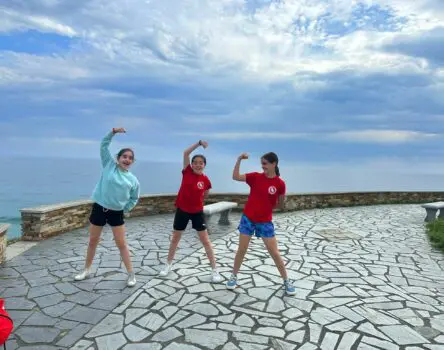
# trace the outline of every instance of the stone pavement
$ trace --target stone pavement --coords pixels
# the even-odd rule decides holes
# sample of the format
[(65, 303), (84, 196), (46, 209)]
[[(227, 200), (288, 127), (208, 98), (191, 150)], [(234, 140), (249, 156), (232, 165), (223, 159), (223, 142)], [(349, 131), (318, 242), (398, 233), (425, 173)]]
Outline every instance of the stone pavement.
[[(444, 255), (430, 248), (424, 230), (424, 210), (416, 205), (394, 205), (302, 211), (275, 215), (275, 223), (280, 247), (298, 291), (295, 297), (285, 297), (280, 278), (261, 241), (254, 239), (239, 277), (242, 286), (235, 291), (226, 291), (224, 284), (210, 284), (209, 266), (202, 248), (192, 232), (186, 233), (172, 274), (166, 280), (155, 277), (167, 252), (172, 215), (128, 220), (129, 242), (134, 254), (134, 261), (139, 270), (137, 287), (131, 290), (125, 286), (126, 276), (108, 230), (97, 257), (95, 278), (75, 283), (71, 278), (83, 262), (87, 235), (83, 230), (65, 234), (41, 243), (0, 268), (0, 295), (6, 298), (6, 305), (18, 327), (7, 349), (168, 349), (188, 350), (195, 349), (274, 349), (279, 350), (344, 349), (444, 349)], [(238, 239), (235, 227), (240, 214), (234, 214), (231, 228), (218, 227), (214, 219), (212, 238), (223, 275), (229, 277)]]

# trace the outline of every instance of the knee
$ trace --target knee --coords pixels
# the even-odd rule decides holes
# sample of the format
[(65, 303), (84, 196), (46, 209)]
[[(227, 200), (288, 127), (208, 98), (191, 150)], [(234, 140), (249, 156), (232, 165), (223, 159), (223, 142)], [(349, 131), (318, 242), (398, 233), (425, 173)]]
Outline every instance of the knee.
[(126, 243), (125, 239), (119, 239), (115, 241), (116, 245), (117, 246), (119, 250), (125, 249), (126, 247)]
[(269, 251), (269, 252), (272, 257), (279, 257), (280, 255), (279, 249), (277, 248), (272, 248), (267, 250)]
[(204, 238), (201, 238), (201, 242), (204, 247), (207, 248), (211, 247), (211, 243), (209, 239), (208, 238), (208, 237)]
[(172, 243), (177, 244), (178, 244), (181, 238), (181, 235), (179, 234), (174, 233), (172, 236), (171, 241)]
[(97, 246), (100, 240), (100, 237), (94, 236), (90, 236), (89, 240), (89, 244), (95, 246)]
[(239, 254), (245, 255), (248, 249), (248, 247), (239, 247), (237, 251), (238, 255)]
[(201, 237), (200, 240), (203, 246), (206, 250), (208, 249), (212, 249), (212, 245), (210, 239), (209, 240), (208, 236), (204, 236), (206, 237)]

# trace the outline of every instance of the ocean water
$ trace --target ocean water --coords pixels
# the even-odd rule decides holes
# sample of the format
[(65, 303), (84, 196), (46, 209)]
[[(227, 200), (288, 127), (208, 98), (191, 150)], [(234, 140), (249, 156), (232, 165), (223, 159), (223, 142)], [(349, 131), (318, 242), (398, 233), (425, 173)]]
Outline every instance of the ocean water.
[[(81, 199), (89, 199), (101, 172), (100, 160), (96, 159), (21, 158), (12, 157), (2, 159), (0, 173), (0, 222), (10, 223), (11, 227), (8, 233), (8, 239), (21, 237), (20, 209), (23, 208)], [(432, 166), (400, 167), (395, 165), (373, 166), (361, 166), (355, 163), (353, 166), (304, 164), (288, 165), (284, 164), (280, 165), (282, 177), (286, 182), (288, 192), (299, 193), (362, 191), (443, 191), (442, 180), (444, 176), (444, 167)], [(139, 179), (142, 194), (177, 193), (181, 179), (181, 162), (170, 163), (137, 161), (131, 170)], [(210, 162), (205, 171), (210, 178), (215, 192), (247, 192), (249, 187), (244, 184), (236, 182), (231, 179), (233, 164), (223, 164)], [(242, 164), (242, 171), (260, 171), (259, 164), (252, 161)]]
[[(82, 199), (89, 199), (101, 172), (100, 161), (95, 159), (68, 159), (46, 158), (11, 158), (2, 161), (2, 171), (0, 171), (0, 222), (5, 222), (11, 224), (8, 234), (8, 239), (13, 239), (22, 236), (21, 228), (20, 209), (59, 202)], [(133, 173), (138, 177), (141, 187), (141, 194), (170, 193), (176, 193), (180, 185), (181, 175), (181, 163), (157, 163), (138, 161), (132, 168)], [(218, 175), (220, 179), (229, 178), (231, 169), (212, 166), (207, 168), (207, 175)], [(230, 186), (230, 181), (226, 181), (227, 186), (223, 187), (219, 186), (219, 191), (236, 190), (236, 186)]]

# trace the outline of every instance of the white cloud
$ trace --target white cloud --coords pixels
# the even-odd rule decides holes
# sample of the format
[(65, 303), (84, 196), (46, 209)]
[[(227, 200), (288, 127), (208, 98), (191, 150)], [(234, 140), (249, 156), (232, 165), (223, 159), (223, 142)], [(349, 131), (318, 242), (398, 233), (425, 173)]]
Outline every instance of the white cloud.
[(96, 140), (85, 139), (79, 138), (59, 137), (47, 138), (41, 138), (19, 137), (13, 136), (15, 137), (10, 137), (6, 138), (9, 142), (18, 143), (22, 142), (24, 143), (28, 142), (29, 143), (40, 143), (54, 145), (62, 144), (65, 145), (100, 145)]
[[(117, 0), (93, 0), (69, 6), (61, 2), (29, 0), (32, 5), (19, 9), (3, 9), (4, 17), (11, 23), (16, 21), (18, 27), (36, 28), (69, 36), (78, 35), (96, 50), (115, 63), (121, 61), (130, 69), (129, 65), (167, 67), (172, 65), (186, 70), (190, 67), (208, 72), (215, 72), (228, 69), (242, 72), (242, 79), (267, 80), (280, 79), (308, 71), (316, 73), (323, 73), (346, 69), (383, 71), (387, 69), (408, 71), (424, 69), (421, 59), (380, 51), (381, 44), (399, 32), (409, 35), (420, 33), (442, 24), (444, 10), (437, 0), (355, 0), (330, 0), (321, 2), (316, 0), (263, 2), (263, 6), (252, 11), (244, 1), (219, 1), (129, 0), (123, 4)], [(365, 14), (357, 15), (355, 11), (378, 6), (391, 13), (384, 22), (382, 14), (376, 19)], [(331, 32), (331, 26), (343, 26), (342, 30)], [(37, 8), (41, 13), (34, 14)]]
[(133, 129), (144, 128), (148, 131), (148, 128), (152, 128), (159, 125), (158, 121), (148, 117), (141, 117), (121, 116), (111, 116), (110, 119), (112, 120), (113, 124), (120, 127), (124, 127), (127, 131)]
[[(134, 139), (142, 145), (146, 138), (159, 145), (166, 139), (173, 144), (171, 154), (191, 137), (205, 135), (228, 147), (246, 141), (250, 150), (262, 140), (291, 140), (338, 144), (350, 143), (353, 150), (360, 144), (414, 144), (418, 148), (439, 138), (444, 132), (438, 124), (434, 132), (422, 131), (431, 116), (443, 114), (444, 75), (441, 68), (432, 66), (427, 59), (404, 52), (389, 52), (384, 48), (402, 35), (407, 40), (421, 37), (424, 32), (442, 23), (442, 6), (435, 0), (354, 0), (253, 1), (261, 8), (251, 9), (246, 1), (140, 0), (80, 0), (76, 1), (29, 0), (17, 2), (2, 2), (0, 9), (0, 31), (31, 29), (75, 38), (65, 52), (60, 54), (0, 52), (0, 107), (7, 118), (21, 117), (20, 122), (26, 123), (30, 116), (56, 116), (53, 134), (65, 140), (93, 136), (117, 124), (134, 130)], [(35, 120), (29, 125), (30, 132), (40, 129)], [(74, 143), (59, 141), (60, 145), (69, 146), (75, 154)], [(157, 149), (146, 152), (163, 154), (160, 145)], [(74, 126), (81, 124), (88, 128), (81, 131)], [(380, 4), (385, 10), (375, 9)]]
[[(7, 137), (0, 140), (0, 145), (4, 144), (14, 150), (14, 154), (25, 156), (30, 156), (76, 158), (99, 158), (100, 151), (100, 139), (96, 140), (92, 139), (68, 137)], [(119, 139), (114, 139), (109, 147), (111, 154), (115, 155), (120, 149), (130, 147), (135, 151), (136, 158), (142, 160), (151, 160), (155, 159), (158, 162), (170, 162), (179, 161), (181, 156), (181, 152), (176, 150), (172, 150), (171, 147), (164, 147), (157, 145), (135, 141), (131, 138), (122, 137)]]
[(22, 53), (8, 52), (0, 52), (0, 62), (3, 66), (0, 70), (0, 84), (21, 83), (50, 83), (56, 81), (61, 81), (78, 79), (90, 76), (89, 68), (81, 61), (77, 61), (69, 58), (53, 56), (44, 56), (40, 57), (35, 55)]
[[(231, 140), (294, 140), (299, 139), (312, 140), (320, 142), (328, 141), (366, 143), (373, 143), (392, 144), (414, 142), (438, 137), (442, 136), (437, 134), (403, 130), (354, 130), (352, 131), (341, 131), (329, 133), (307, 133), (275, 132), (255, 132), (251, 131), (235, 132), (206, 132), (205, 135), (208, 139)], [(198, 136), (201, 134), (194, 132), (177, 133), (182, 136)]]
[(33, 29), (39, 30), (45, 32), (50, 32), (71, 37), (78, 35), (74, 29), (67, 25), (60, 23), (55, 20), (45, 16), (25, 15), (22, 13), (3, 8), (0, 6), (0, 18), (2, 19), (0, 22), (0, 32), (3, 31)]
[[(242, 131), (244, 132), (205, 132), (205, 136), (209, 139), (232, 140), (250, 140), (283, 139), (297, 139), (308, 138), (310, 134), (296, 133), (267, 132)], [(178, 133), (178, 135), (185, 136), (198, 136), (202, 133), (190, 132), (184, 132), (182, 133)]]
[(73, 138), (62, 138), (56, 137), (45, 141), (48, 143), (54, 144), (58, 144), (83, 145), (96, 145), (98, 141), (92, 140)]
[(371, 143), (402, 143), (420, 141), (438, 137), (442, 135), (431, 133), (425, 133), (416, 131), (398, 130), (361, 130), (357, 131), (343, 131), (334, 133), (328, 136), (329, 138), (340, 141), (358, 142)]

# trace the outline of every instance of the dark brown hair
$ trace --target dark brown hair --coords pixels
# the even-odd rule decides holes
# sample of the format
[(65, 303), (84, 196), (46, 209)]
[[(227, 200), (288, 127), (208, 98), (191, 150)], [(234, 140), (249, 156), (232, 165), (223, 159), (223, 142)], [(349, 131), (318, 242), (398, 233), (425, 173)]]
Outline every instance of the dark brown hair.
[(191, 162), (192, 162), (197, 158), (202, 158), (203, 161), (206, 166), (207, 162), (207, 161), (205, 156), (200, 154), (196, 154), (198, 155), (194, 155), (192, 158)]
[(124, 148), (120, 150), (117, 155), (117, 159), (121, 159), (119, 158), (126, 152), (131, 152), (133, 157), (133, 163), (135, 160), (135, 156), (134, 151), (130, 148)]
[(280, 176), (280, 173), (278, 165), (279, 160), (277, 155), (273, 152), (270, 152), (265, 154), (260, 158), (264, 159), (270, 163), (276, 163), (275, 171), (277, 176)]

